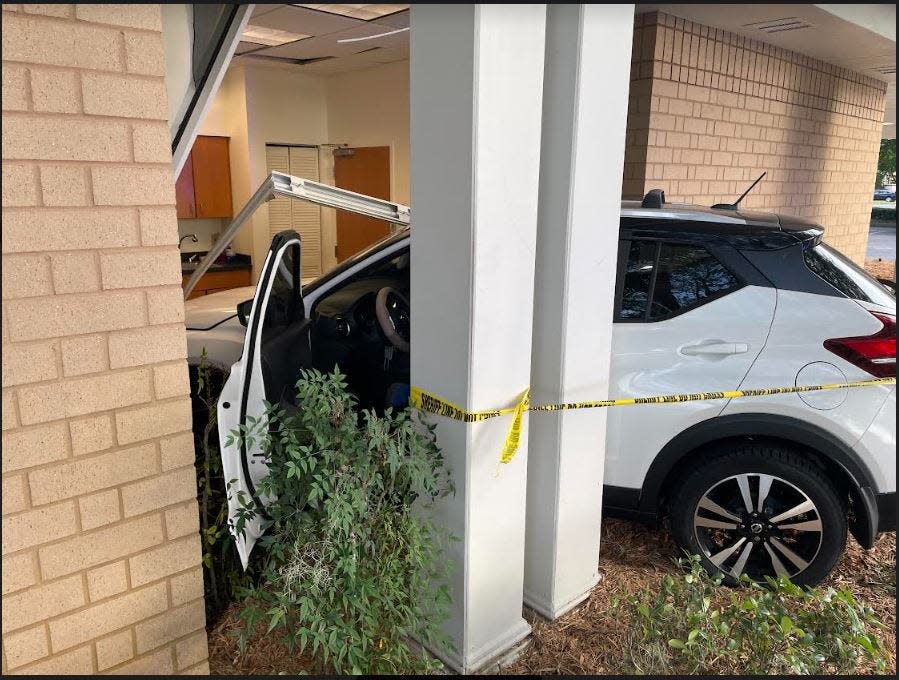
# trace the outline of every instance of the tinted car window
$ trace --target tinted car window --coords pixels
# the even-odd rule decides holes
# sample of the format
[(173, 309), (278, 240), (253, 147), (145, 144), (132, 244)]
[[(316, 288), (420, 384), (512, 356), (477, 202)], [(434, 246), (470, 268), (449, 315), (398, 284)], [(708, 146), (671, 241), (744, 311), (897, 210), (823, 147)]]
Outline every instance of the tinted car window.
[(679, 313), (702, 303), (705, 299), (715, 297), (740, 287), (739, 281), (725, 268), (723, 264), (704, 248), (698, 246), (662, 243), (657, 276), (653, 291), (650, 318), (655, 319)]
[(631, 241), (626, 264), (619, 316), (628, 319), (641, 319), (645, 317), (648, 303), (657, 250), (657, 243), (650, 241)]
[(850, 299), (888, 306), (895, 305), (895, 297), (881, 284), (836, 250), (822, 242), (804, 252), (804, 260), (809, 269)]
[(300, 291), (295, 285), (300, 279), (300, 245), (292, 244), (285, 250), (281, 259), (277, 264), (278, 270), (273, 278), (272, 286), (264, 316), (262, 330), (264, 338), (271, 331), (283, 328), (302, 318), (303, 312)]
[(689, 244), (660, 243), (653, 241), (632, 241), (628, 249), (628, 256), (622, 273), (624, 277), (617, 318), (621, 320), (659, 320), (684, 312), (701, 304), (706, 301), (740, 288), (742, 284), (722, 263), (703, 247)]

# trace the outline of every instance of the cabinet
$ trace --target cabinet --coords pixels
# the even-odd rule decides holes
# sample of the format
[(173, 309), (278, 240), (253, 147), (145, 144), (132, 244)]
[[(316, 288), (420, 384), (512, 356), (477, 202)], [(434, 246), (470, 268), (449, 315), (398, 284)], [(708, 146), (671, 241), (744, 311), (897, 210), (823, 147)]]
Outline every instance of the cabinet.
[(176, 206), (178, 218), (229, 218), (233, 216), (232, 203), (229, 149), (229, 137), (197, 136), (191, 152), (176, 183)]
[[(189, 299), (228, 289), (252, 285), (251, 276), (251, 268), (219, 271), (209, 271), (202, 276), (188, 298)], [(182, 277), (182, 288), (191, 276), (185, 273)]]

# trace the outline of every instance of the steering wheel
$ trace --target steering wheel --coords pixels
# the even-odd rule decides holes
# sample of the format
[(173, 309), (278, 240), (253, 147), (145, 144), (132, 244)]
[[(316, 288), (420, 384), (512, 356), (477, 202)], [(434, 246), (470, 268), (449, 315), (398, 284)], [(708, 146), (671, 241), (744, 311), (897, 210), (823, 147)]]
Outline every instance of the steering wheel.
[(399, 292), (388, 286), (380, 289), (377, 294), (375, 308), (376, 314), (381, 330), (392, 345), (401, 351), (408, 353), (410, 349), (409, 341), (411, 312), (408, 300)]

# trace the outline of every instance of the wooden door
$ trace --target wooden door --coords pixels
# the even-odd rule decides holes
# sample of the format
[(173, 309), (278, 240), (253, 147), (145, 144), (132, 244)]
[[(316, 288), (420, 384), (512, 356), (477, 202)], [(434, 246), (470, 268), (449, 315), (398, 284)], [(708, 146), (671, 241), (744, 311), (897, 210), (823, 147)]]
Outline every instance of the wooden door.
[(176, 183), (176, 208), (177, 218), (197, 218), (196, 211), (192, 163), (192, 158), (189, 154)]
[[(383, 199), (390, 200), (390, 147), (358, 147), (351, 149), (351, 154), (341, 150), (335, 150), (334, 167), (335, 183), (337, 187)], [(338, 262), (342, 261), (391, 233), (389, 222), (347, 212), (343, 210), (336, 210), (337, 239), (336, 256)]]
[(229, 151), (229, 137), (198, 136), (194, 144), (191, 154), (193, 169), (193, 181), (196, 200), (196, 218), (229, 218), (233, 216)]

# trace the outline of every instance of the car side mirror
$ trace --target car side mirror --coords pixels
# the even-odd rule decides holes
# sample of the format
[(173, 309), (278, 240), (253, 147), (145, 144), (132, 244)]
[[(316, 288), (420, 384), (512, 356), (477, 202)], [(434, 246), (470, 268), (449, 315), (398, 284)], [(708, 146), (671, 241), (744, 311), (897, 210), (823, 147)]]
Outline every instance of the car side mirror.
[(247, 327), (252, 308), (253, 300), (251, 299), (242, 302), (237, 305), (237, 314), (239, 321), (242, 326)]

